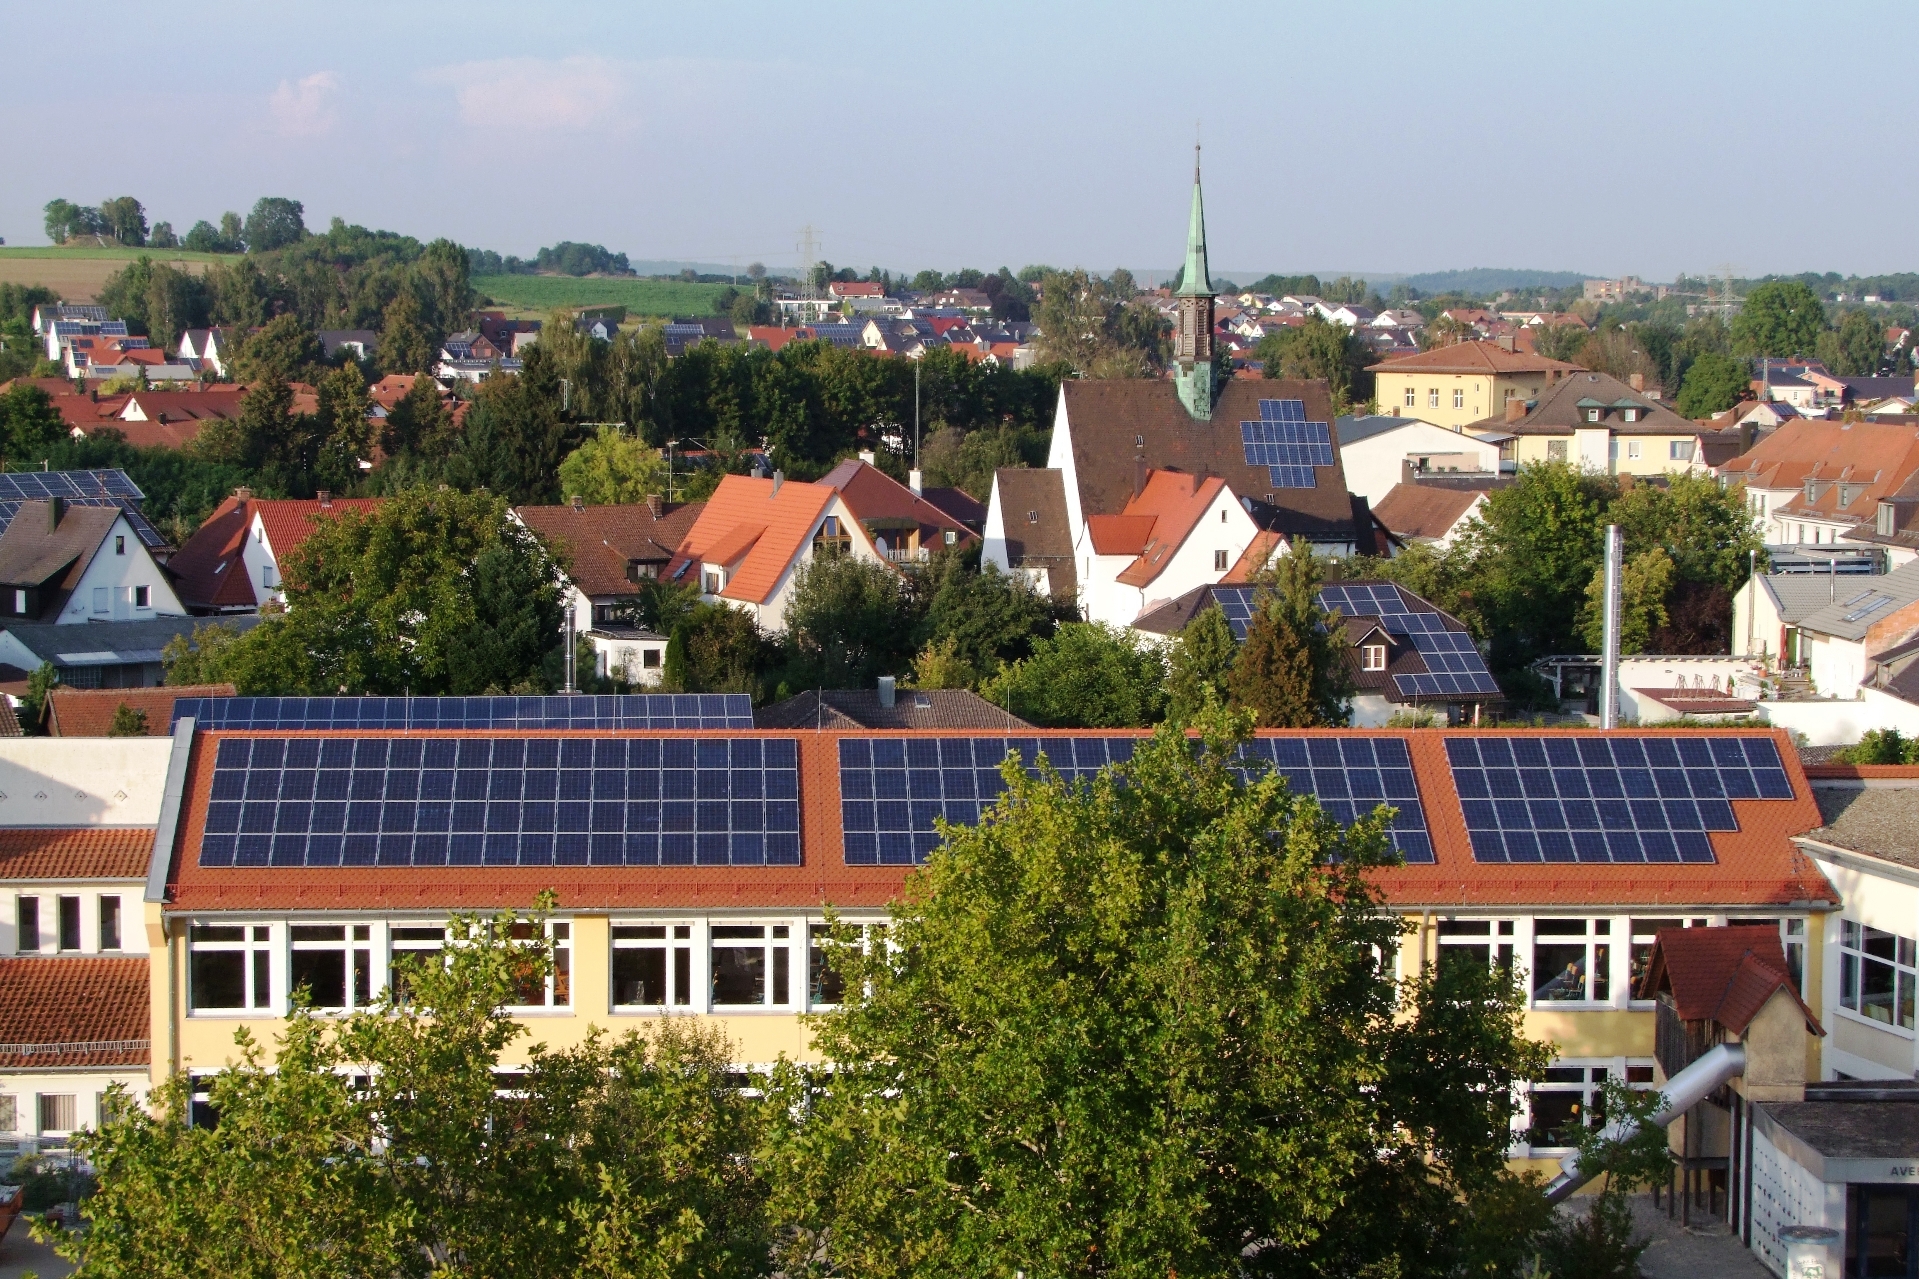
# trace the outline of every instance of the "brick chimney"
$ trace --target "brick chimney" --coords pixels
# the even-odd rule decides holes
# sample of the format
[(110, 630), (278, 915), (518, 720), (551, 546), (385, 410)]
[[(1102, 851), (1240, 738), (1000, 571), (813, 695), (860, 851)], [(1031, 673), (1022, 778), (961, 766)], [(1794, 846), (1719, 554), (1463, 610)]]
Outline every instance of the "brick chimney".
[(1629, 376), (1629, 384), (1632, 390), (1639, 393), (1643, 393), (1645, 389), (1645, 379), (1643, 373), (1635, 372)]
[(662, 495), (655, 493), (646, 495), (645, 502), (651, 516), (656, 519), (660, 518), (663, 513), (663, 500)]
[(570, 504), (573, 510), (577, 512), (583, 511), (585, 506), (583, 495), (575, 494), (570, 496)]
[(1505, 422), (1511, 423), (1519, 421), (1525, 417), (1527, 412), (1527, 403), (1523, 397), (1516, 395), (1506, 400)]
[(316, 496), (321, 508), (330, 509), (332, 496), (329, 490), (318, 490)]
[(237, 499), (243, 501), (251, 500), (253, 494), (250, 486), (238, 486), (234, 491), (233, 496)]

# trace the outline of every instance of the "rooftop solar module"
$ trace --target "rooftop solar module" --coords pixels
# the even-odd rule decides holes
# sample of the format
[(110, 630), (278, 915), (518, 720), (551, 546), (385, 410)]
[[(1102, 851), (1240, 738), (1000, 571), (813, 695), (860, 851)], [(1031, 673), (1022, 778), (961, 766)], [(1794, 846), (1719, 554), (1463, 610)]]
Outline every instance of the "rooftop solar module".
[(144, 494), (122, 470), (113, 469), (92, 471), (0, 472), (0, 531), (9, 526), (23, 503), (58, 497), (73, 505), (121, 508), (143, 543), (151, 547), (165, 546), (166, 541), (139, 510)]
[[(1411, 606), (1420, 602), (1390, 584), (1333, 584), (1321, 588), (1320, 605), (1348, 617), (1377, 616), (1390, 634), (1408, 639), (1420, 654), (1428, 673), (1393, 674), (1395, 689), (1403, 697), (1469, 697), (1498, 696), (1501, 692), (1469, 634), (1448, 629), (1446, 617), (1430, 609)], [(1254, 587), (1214, 586), (1213, 593), (1236, 637), (1243, 640), (1252, 615)]]
[(1606, 862), (1633, 863), (1716, 862), (1708, 832), (1738, 830), (1732, 799), (1789, 800), (1795, 796), (1773, 739), (1759, 736), (1679, 737), (1610, 735), (1606, 737), (1456, 737), (1447, 740), (1448, 757), (1464, 812), (1474, 858), (1478, 862)]
[[(1070, 779), (1091, 775), (1107, 764), (1130, 760), (1137, 737), (1071, 736), (1040, 739), (987, 737), (929, 738), (844, 737), (840, 743), (840, 776), (845, 861), (850, 865), (908, 865), (922, 863), (939, 842), (934, 819), (972, 826), (1005, 789), (998, 765), (1014, 749), (1030, 771), (1036, 771), (1036, 756), (1043, 751), (1061, 774)], [(1348, 825), (1383, 801), (1399, 808), (1390, 835), (1408, 862), (1432, 862), (1432, 847), (1405, 743), (1396, 738), (1257, 738), (1245, 752), (1275, 764), (1296, 792), (1315, 795), (1331, 817)]]
[(519, 729), (653, 730), (668, 729), (752, 729), (754, 725), (750, 696), (742, 694), (635, 694), (618, 696), (374, 697), (283, 697), (188, 698), (175, 701), (173, 722), (190, 715), (201, 729), (259, 730), (324, 729), (344, 730)]
[(201, 867), (798, 865), (801, 861), (797, 742), (790, 738), (229, 738), (219, 741), (199, 855)]
[(1244, 458), (1248, 465), (1268, 467), (1271, 481), (1276, 488), (1316, 488), (1315, 467), (1334, 465), (1328, 423), (1306, 421), (1303, 400), (1259, 400), (1260, 419), (1240, 422)]

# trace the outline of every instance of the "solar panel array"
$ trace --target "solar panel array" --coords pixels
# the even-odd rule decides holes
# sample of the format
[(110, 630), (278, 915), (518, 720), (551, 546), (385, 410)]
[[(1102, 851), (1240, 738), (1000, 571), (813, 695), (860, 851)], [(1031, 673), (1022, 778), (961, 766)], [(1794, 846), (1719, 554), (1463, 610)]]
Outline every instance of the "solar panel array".
[(229, 738), (219, 742), (199, 856), (202, 867), (799, 865), (801, 860), (797, 744), (792, 738), (430, 738), (308, 738)]
[(166, 541), (139, 510), (144, 494), (122, 470), (112, 469), (92, 471), (0, 472), (0, 531), (10, 525), (23, 503), (59, 497), (71, 505), (95, 507), (118, 507), (125, 513), (137, 536), (149, 547), (165, 546)]
[(1773, 739), (1759, 736), (1687, 737), (1609, 735), (1605, 737), (1457, 737), (1446, 740), (1449, 760), (1464, 812), (1474, 859), (1481, 862), (1715, 863), (1709, 832), (1739, 830), (1731, 804), (1734, 799), (1789, 800), (1795, 796)]
[(1260, 399), (1260, 420), (1240, 422), (1246, 464), (1267, 467), (1274, 488), (1316, 488), (1315, 467), (1334, 465), (1328, 423), (1306, 421), (1303, 401), (1295, 399)]
[(1213, 600), (1221, 609), (1228, 624), (1237, 640), (1245, 641), (1252, 618), (1255, 587), (1239, 587), (1214, 586), (1212, 590)]
[(1379, 616), (1387, 632), (1411, 640), (1427, 669), (1427, 674), (1397, 674), (1392, 677), (1400, 696), (1496, 696), (1501, 692), (1469, 634), (1449, 629), (1445, 618), (1437, 612), (1412, 607), (1406, 594), (1391, 584), (1332, 584), (1321, 589), (1320, 600), (1323, 607), (1338, 610), (1345, 616)]
[[(989, 737), (934, 738), (843, 737), (839, 743), (844, 858), (848, 865), (908, 865), (922, 863), (939, 843), (934, 819), (972, 826), (1005, 789), (998, 767), (1012, 749), (1035, 776), (1040, 752), (1068, 780), (1089, 776), (1108, 764), (1128, 761), (1139, 738), (1076, 735), (1041, 739)], [(1390, 837), (1408, 861), (1432, 862), (1433, 854), (1405, 742), (1395, 738), (1259, 738), (1244, 753), (1266, 759), (1285, 773), (1295, 792), (1315, 795), (1331, 816), (1348, 825), (1383, 801), (1399, 807)]]
[(753, 729), (751, 697), (744, 694), (633, 694), (617, 696), (363, 697), (273, 697), (183, 698), (174, 703), (173, 722), (190, 715), (201, 729), (260, 730), (318, 729), (347, 730), (575, 729), (590, 730)]

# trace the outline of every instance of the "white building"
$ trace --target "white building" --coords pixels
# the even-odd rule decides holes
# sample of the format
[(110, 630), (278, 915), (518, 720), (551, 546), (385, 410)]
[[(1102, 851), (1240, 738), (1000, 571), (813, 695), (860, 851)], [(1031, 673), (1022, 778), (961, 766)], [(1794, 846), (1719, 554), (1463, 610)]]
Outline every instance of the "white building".
[(40, 623), (82, 624), (94, 621), (136, 621), (187, 614), (169, 578), (151, 553), (129, 516), (117, 506), (76, 506), (58, 498), (22, 504), (0, 538), (0, 617)]
[(1405, 478), (1408, 466), (1417, 475), (1452, 472), (1499, 474), (1500, 451), (1498, 443), (1473, 434), (1466, 434), (1410, 417), (1380, 416), (1343, 416), (1337, 419), (1337, 436), (1348, 490), (1377, 504)]
[(1260, 531), (1223, 479), (1152, 470), (1118, 515), (1089, 515), (1073, 550), (1080, 568), (1080, 598), (1086, 619), (1119, 627), (1129, 626), (1145, 612), (1196, 587), (1220, 582), (1239, 561)]

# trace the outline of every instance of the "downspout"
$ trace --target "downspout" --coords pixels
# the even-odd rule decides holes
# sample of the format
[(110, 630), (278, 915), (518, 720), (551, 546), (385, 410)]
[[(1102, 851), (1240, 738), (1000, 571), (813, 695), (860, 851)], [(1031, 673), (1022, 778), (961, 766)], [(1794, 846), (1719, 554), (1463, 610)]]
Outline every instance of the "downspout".
[(184, 799), (185, 779), (192, 748), (195, 725), (194, 717), (184, 716), (175, 724), (161, 807), (151, 854), (144, 903), (160, 907), (159, 941), (165, 950), (165, 995), (167, 1006), (164, 1025), (166, 1030), (165, 1063), (168, 1076), (177, 1073), (180, 1065), (180, 1011), (182, 1002), (177, 937), (168, 927), (165, 912), (166, 892)]
[[(1743, 1044), (1731, 1043), (1715, 1046), (1669, 1080), (1662, 1090), (1662, 1107), (1647, 1122), (1663, 1129), (1731, 1079), (1742, 1075), (1746, 1064), (1746, 1051)], [(1545, 1194), (1548, 1202), (1557, 1203), (1569, 1197), (1598, 1174), (1582, 1172), (1576, 1153), (1561, 1160), (1562, 1172), (1546, 1187)], [(1639, 1130), (1638, 1123), (1620, 1120), (1608, 1124), (1601, 1134), (1604, 1139), (1618, 1141), (1628, 1139)]]

